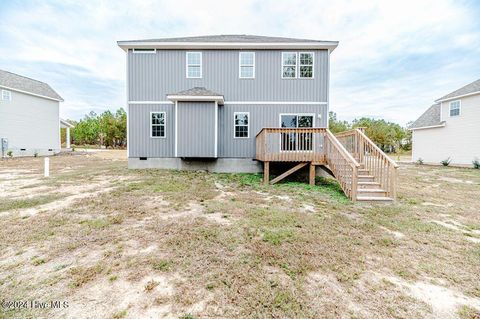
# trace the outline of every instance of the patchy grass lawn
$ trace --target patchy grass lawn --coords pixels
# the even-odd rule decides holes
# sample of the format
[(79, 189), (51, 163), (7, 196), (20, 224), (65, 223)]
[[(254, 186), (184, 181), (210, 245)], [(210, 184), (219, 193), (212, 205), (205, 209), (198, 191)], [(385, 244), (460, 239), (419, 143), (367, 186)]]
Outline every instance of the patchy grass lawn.
[[(400, 168), (399, 197), (395, 204), (352, 204), (344, 196), (336, 182), (318, 178), (316, 186), (294, 182), (263, 187), (260, 175), (126, 169), (126, 161), (105, 153), (51, 157), (51, 179), (42, 178), (42, 158), (17, 159), (0, 162), (0, 297), (5, 301), (0, 309), (0, 318), (233, 318), (476, 318), (480, 310), (480, 170), (407, 165)], [(67, 301), (69, 306), (55, 309), (9, 308), (5, 302), (16, 300)]]

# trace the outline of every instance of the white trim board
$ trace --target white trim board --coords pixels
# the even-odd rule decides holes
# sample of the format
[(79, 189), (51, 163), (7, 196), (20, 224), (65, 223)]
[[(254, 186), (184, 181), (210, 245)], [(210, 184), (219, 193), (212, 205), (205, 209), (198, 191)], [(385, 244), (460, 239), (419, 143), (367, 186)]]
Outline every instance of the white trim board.
[(50, 97), (49, 97), (42, 95), (29, 92), (18, 89), (13, 88), (1, 85), (0, 84), (0, 88), (4, 88), (4, 89), (21, 93), (34, 96), (43, 98), (60, 102), (61, 102), (65, 101), (62, 99), (58, 99)]
[(456, 96), (448, 98), (436, 100), (435, 102), (438, 103), (445, 102), (458, 99), (465, 97), (466, 97), (474, 95), (480, 94), (480, 91), (477, 91), (470, 93)]
[[(254, 105), (258, 104), (262, 105), (276, 105), (274, 104), (283, 105), (290, 105), (288, 104), (295, 105), (327, 105), (328, 103), (329, 102), (324, 102), (304, 101), (306, 102), (300, 101), (226, 101), (222, 104), (229, 104), (246, 105), (250, 104)], [(174, 104), (174, 102), (172, 101), (130, 101), (127, 103), (133, 105), (142, 104)]]
[(432, 128), (436, 128), (445, 127), (446, 125), (444, 122), (443, 124), (428, 126), (421, 127), (415, 128), (410, 128), (409, 130), (413, 131), (416, 130), (428, 129)]

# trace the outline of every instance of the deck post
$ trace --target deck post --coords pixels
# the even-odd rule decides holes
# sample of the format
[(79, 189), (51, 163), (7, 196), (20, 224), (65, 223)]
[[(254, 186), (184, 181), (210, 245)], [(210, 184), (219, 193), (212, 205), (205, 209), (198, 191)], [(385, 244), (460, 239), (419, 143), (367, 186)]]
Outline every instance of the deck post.
[(315, 166), (312, 161), (310, 164), (309, 177), (309, 184), (311, 185), (315, 185)]
[(267, 185), (269, 184), (269, 161), (265, 161), (264, 164), (264, 184)]

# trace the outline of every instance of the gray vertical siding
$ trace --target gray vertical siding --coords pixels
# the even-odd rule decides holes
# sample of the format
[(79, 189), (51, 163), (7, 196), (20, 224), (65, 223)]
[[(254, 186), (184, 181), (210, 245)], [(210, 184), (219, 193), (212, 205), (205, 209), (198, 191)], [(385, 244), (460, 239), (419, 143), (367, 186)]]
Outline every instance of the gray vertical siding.
[(239, 50), (203, 50), (203, 79), (187, 79), (185, 73), (185, 50), (159, 50), (154, 54), (140, 54), (128, 53), (128, 66), (129, 100), (134, 101), (166, 101), (166, 95), (197, 86), (200, 86), (224, 95), (226, 101), (313, 101), (326, 102), (328, 97), (328, 50), (292, 50), (296, 52), (313, 51), (315, 58), (314, 69), (314, 79), (281, 79), (281, 53), (289, 50), (255, 50), (255, 79), (239, 79)]
[[(223, 106), (219, 106), (219, 137), (218, 141), (219, 145), (218, 153), (218, 157), (230, 157), (253, 158), (255, 154), (255, 136), (263, 127), (279, 127), (279, 116), (283, 113), (314, 113), (314, 127), (327, 127), (327, 105), (234, 105), (228, 104)], [(250, 127), (249, 138), (241, 138), (243, 139), (234, 138), (234, 112), (250, 112)], [(321, 114), (321, 118), (317, 117)]]
[[(142, 104), (140, 105), (129, 105), (128, 111), (129, 123), (129, 157), (174, 157), (174, 144), (175, 140), (174, 119), (175, 117), (173, 104), (162, 104), (154, 105)], [(165, 138), (150, 138), (150, 112), (156, 112), (166, 112), (166, 134)]]
[(178, 152), (177, 157), (215, 157), (215, 102), (178, 102), (177, 110), (178, 112), (178, 118), (177, 120), (178, 126), (177, 135), (178, 133), (177, 147)]

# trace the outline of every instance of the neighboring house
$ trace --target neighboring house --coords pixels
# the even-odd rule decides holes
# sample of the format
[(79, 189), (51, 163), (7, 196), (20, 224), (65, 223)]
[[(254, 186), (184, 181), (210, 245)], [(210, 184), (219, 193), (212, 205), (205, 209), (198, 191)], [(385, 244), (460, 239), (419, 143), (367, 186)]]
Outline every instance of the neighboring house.
[(412, 131), (412, 157), (413, 161), (423, 160), (426, 163), (430, 163), (439, 164), (440, 162), (449, 158), (452, 164), (465, 165), (471, 165), (474, 159), (480, 159), (480, 79), (436, 100), (436, 104), (433, 105), (413, 123), (410, 127)]
[[(0, 144), (0, 151), (3, 151), (3, 157), (11, 150), (13, 156), (51, 155), (60, 151), (60, 133), (59, 102), (64, 101), (48, 84), (26, 77), (5, 71), (0, 70), (0, 138), (4, 142)], [(7, 147), (5, 149), (1, 148), (2, 144)]]
[[(369, 167), (361, 168), (354, 158), (363, 159), (359, 145), (350, 155), (328, 130), (330, 55), (339, 42), (247, 35), (218, 35), (194, 37), (122, 41), (117, 43), (126, 53), (127, 66), (128, 164), (130, 168), (202, 169), (219, 172), (257, 172), (263, 170), (268, 183), (270, 162), (289, 162), (296, 166), (269, 182), (273, 183), (301, 168), (310, 165), (310, 183), (314, 182), (316, 166), (329, 166), (349, 198), (357, 200), (357, 182), (363, 193), (395, 197), (390, 187), (394, 178), (380, 182), (380, 179), (393, 174), (394, 167), (380, 174), (380, 166), (388, 162), (386, 155), (375, 151), (369, 158), (380, 156), (382, 164), (376, 166), (379, 177), (369, 176)], [(347, 144), (354, 134), (364, 134), (354, 131), (352, 136), (346, 136)], [(364, 189), (363, 184), (374, 187), (379, 189)], [(359, 137), (358, 141), (373, 144)]]

